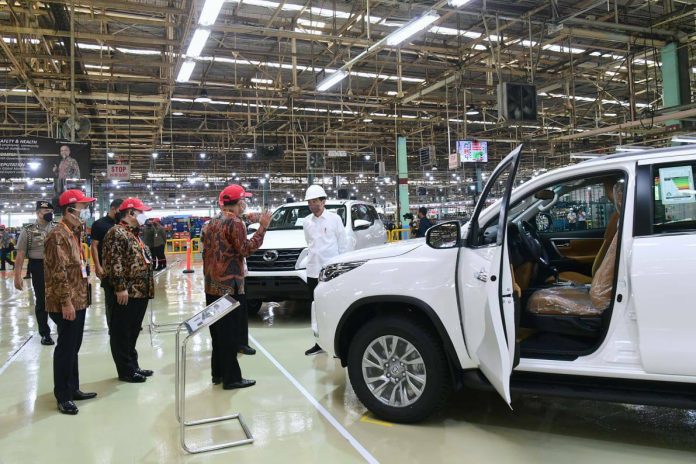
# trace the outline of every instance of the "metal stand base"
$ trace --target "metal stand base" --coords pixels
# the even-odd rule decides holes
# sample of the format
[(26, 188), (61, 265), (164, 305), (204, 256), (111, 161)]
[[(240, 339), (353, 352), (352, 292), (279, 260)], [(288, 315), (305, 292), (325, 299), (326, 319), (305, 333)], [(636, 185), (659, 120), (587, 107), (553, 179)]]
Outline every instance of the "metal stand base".
[[(232, 306), (222, 298), (200, 313), (203, 317), (195, 317), (178, 325), (176, 332), (176, 371), (175, 394), (176, 415), (180, 425), (180, 442), (183, 449), (189, 453), (193, 454), (233, 447), (253, 443), (254, 439), (240, 414), (235, 414), (218, 417), (207, 418), (193, 421), (187, 421), (185, 412), (186, 408), (186, 353), (188, 341), (203, 328), (207, 327), (218, 320), (223, 316), (240, 305), (232, 300), (236, 306)], [(237, 420), (245, 434), (246, 438), (241, 440), (220, 443), (199, 447), (192, 446), (187, 443), (186, 434), (188, 428), (195, 426), (220, 422), (230, 420)], [(223, 306), (226, 302), (228, 307), (211, 316), (204, 315), (209, 307), (215, 307), (220, 301)], [(181, 333), (187, 329), (188, 333), (182, 340)]]

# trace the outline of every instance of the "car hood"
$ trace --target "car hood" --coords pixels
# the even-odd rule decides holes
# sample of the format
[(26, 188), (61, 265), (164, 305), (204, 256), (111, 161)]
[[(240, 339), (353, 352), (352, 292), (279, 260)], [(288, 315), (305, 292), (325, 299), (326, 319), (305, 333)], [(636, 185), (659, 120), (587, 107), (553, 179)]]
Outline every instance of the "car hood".
[[(265, 232), (263, 243), (260, 249), (295, 249), (306, 248), (307, 244), (304, 235), (304, 231), (301, 229), (291, 229), (289, 230), (273, 230)], [(252, 238), (253, 234), (249, 234), (248, 238)]]
[(342, 254), (331, 259), (327, 264), (331, 264), (343, 262), (369, 260), (393, 257), (405, 254), (425, 244), (425, 239), (413, 239), (357, 250)]

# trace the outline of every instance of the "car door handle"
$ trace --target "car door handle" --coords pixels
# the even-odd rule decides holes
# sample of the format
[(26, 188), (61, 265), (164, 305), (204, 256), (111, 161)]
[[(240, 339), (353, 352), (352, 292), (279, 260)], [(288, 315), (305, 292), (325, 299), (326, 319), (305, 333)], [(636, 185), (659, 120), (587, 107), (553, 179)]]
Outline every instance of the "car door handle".
[(564, 243), (560, 244), (553, 244), (557, 247), (555, 248), (570, 248), (570, 243)]

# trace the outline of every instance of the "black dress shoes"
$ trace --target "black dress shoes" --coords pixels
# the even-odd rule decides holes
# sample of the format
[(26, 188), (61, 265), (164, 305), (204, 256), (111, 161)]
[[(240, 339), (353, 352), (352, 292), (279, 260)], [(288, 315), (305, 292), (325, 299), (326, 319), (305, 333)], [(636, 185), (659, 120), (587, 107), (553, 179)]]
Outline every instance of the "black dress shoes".
[(73, 400), (75, 401), (86, 400), (94, 398), (97, 396), (97, 392), (83, 392), (79, 390), (76, 390), (73, 395)]
[(72, 415), (76, 415), (79, 411), (77, 407), (73, 401), (66, 401), (64, 402), (58, 402), (58, 410), (63, 414)]
[(248, 355), (254, 355), (256, 354), (256, 350), (247, 345), (241, 345), (238, 350), (238, 353)]
[(146, 381), (146, 377), (136, 372), (129, 376), (119, 376), (119, 380), (130, 383), (142, 383)]
[(221, 377), (212, 377), (212, 382), (215, 386), (216, 385), (220, 384), (222, 380)]
[(41, 339), (41, 344), (44, 345), (48, 346), (50, 345), (54, 345), (55, 343), (49, 334), (46, 336), (42, 336)]
[(240, 380), (235, 382), (227, 383), (223, 384), (223, 389), (228, 390), (245, 388), (250, 387), (256, 384), (255, 380), (246, 379), (242, 379)]
[(154, 372), (152, 370), (144, 369), (138, 369), (137, 368), (136, 373), (141, 375), (145, 377), (149, 377), (153, 375)]

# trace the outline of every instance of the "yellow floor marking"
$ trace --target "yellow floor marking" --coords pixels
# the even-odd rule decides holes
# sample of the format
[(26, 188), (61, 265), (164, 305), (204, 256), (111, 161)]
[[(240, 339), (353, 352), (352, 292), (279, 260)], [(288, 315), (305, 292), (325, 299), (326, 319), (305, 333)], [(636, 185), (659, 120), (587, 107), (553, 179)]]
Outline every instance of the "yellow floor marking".
[(366, 413), (361, 417), (360, 422), (373, 424), (376, 425), (380, 425), (386, 427), (391, 427), (395, 424), (375, 419), (373, 418), (368, 415), (370, 413)]

